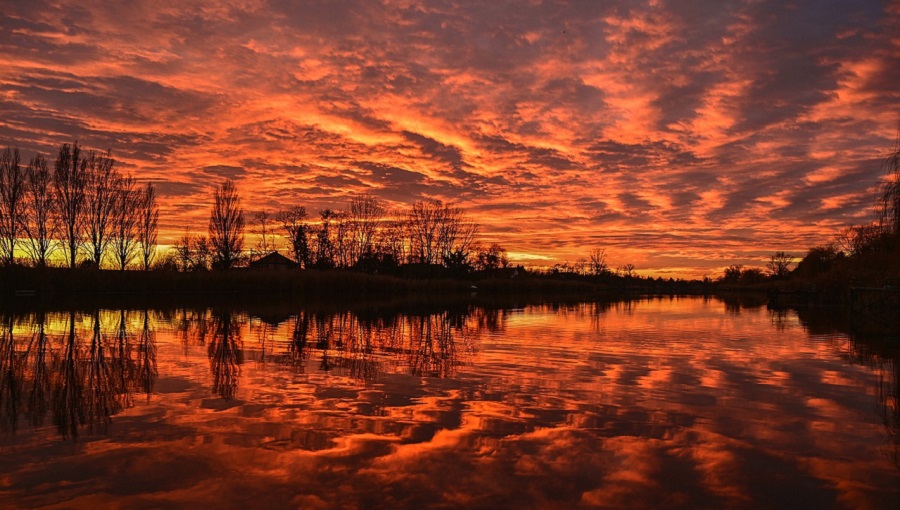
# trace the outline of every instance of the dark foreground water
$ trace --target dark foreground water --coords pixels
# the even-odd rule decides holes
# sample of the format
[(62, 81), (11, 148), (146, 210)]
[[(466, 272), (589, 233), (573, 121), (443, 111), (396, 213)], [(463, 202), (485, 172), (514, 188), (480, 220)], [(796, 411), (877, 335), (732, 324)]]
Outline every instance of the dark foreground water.
[(280, 315), (215, 310), (62, 312), (0, 315), (0, 507), (109, 508), (735, 508), (900, 508), (897, 338), (852, 337), (819, 318), (700, 298), (666, 299), (613, 304), (546, 305), (500, 310), (472, 308), (431, 314), (317, 313), (300, 310)]

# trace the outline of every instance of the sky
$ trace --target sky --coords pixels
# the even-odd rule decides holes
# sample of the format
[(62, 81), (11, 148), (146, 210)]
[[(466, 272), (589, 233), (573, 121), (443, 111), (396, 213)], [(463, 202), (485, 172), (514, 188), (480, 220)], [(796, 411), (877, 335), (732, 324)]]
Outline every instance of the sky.
[(111, 151), (123, 172), (156, 183), (161, 201), (161, 243), (173, 242), (187, 231), (205, 233), (214, 187), (227, 178), (234, 179), (247, 212), (303, 205), (310, 211), (346, 207), (351, 197), (370, 192), (398, 210), (418, 200), (439, 199), (462, 208), (481, 225), (481, 242), (502, 244), (515, 262), (535, 267), (575, 261), (602, 247), (612, 267), (632, 263), (642, 275), (683, 277), (718, 276), (723, 267), (736, 263), (761, 267), (775, 250), (802, 256), (809, 247), (829, 242), (841, 228), (870, 221), (882, 159), (897, 136), (900, 100), (900, 1), (847, 0), (503, 1), (197, 1), (136, 0), (132, 2), (4, 0), (0, 22), (0, 146), (18, 146), (25, 160), (39, 152), (54, 158), (60, 144), (77, 140), (82, 147)]

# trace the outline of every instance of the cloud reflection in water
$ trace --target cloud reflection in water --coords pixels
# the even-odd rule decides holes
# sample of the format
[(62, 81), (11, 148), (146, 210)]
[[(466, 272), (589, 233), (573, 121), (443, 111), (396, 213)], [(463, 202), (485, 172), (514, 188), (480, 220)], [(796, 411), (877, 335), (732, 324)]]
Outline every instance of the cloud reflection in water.
[[(4, 450), (12, 469), (3, 477), (4, 494), (29, 507), (65, 500), (80, 505), (120, 502), (151, 505), (238, 504), (316, 507), (394, 506), (399, 507), (699, 507), (892, 506), (900, 496), (897, 490), (897, 353), (870, 339), (859, 339), (836, 331), (820, 332), (808, 314), (769, 312), (757, 306), (694, 298), (609, 304), (543, 305), (511, 310), (473, 308), (422, 315), (300, 312), (265, 317), (224, 310), (181, 310), (175, 313), (106, 311), (6, 317), (2, 348)], [(65, 409), (66, 428), (50, 428), (35, 415), (57, 415)]]

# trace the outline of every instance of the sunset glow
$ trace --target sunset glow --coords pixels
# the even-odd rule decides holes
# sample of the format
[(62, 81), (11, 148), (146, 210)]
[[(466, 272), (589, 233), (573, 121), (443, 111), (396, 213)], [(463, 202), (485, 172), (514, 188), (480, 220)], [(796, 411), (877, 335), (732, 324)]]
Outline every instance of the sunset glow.
[(586, 257), (592, 248), (606, 248), (611, 267), (633, 263), (641, 275), (685, 277), (718, 276), (730, 263), (761, 267), (775, 250), (801, 256), (809, 247), (830, 241), (841, 228), (870, 221), (882, 156), (895, 138), (900, 107), (900, 4), (896, 1), (820, 2), (623, 1), (593, 2), (347, 1), (278, 2), (231, 0), (217, 2), (11, 0), (0, 17), (0, 149), (17, 145), (26, 159), (39, 152), (53, 158), (62, 142), (111, 151), (123, 172), (157, 183), (160, 203), (160, 245), (171, 244), (186, 231), (205, 232), (215, 185), (234, 178), (247, 212), (303, 205), (310, 211), (346, 207), (351, 196), (370, 192), (398, 208), (423, 199), (442, 199), (466, 210), (481, 226), (482, 241), (501, 243), (514, 262), (541, 267)]

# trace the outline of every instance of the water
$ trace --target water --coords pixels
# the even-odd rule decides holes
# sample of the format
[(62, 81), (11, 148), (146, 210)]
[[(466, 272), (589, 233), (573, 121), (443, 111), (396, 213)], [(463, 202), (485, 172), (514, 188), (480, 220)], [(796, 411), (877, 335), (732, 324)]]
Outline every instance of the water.
[(898, 408), (898, 340), (854, 337), (822, 318), (703, 298), (666, 298), (607, 304), (543, 305), (494, 310), (474, 307), (424, 314), (295, 311), (261, 314), (222, 310), (56, 312), (0, 314), (0, 507), (440, 508), (900, 508), (900, 423)]

